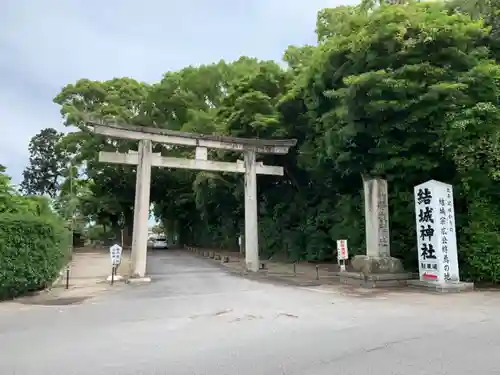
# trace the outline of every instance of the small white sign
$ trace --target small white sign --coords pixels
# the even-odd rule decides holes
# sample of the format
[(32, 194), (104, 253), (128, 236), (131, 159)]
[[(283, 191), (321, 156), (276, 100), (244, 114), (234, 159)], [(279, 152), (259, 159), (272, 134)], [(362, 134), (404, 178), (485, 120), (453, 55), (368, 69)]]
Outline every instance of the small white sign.
[(122, 251), (122, 247), (117, 244), (114, 245), (110, 247), (110, 252), (111, 262), (112, 266), (117, 266), (119, 265), (121, 261)]
[(195, 152), (195, 159), (198, 160), (207, 160), (208, 152), (207, 148), (205, 147), (196, 147)]
[(338, 260), (347, 260), (348, 258), (348, 253), (347, 240), (337, 240), (337, 250)]
[(439, 283), (459, 282), (459, 274), (454, 211), (452, 186), (435, 180), (431, 180), (414, 187), (415, 201), (416, 225), (420, 281), (433, 281)]

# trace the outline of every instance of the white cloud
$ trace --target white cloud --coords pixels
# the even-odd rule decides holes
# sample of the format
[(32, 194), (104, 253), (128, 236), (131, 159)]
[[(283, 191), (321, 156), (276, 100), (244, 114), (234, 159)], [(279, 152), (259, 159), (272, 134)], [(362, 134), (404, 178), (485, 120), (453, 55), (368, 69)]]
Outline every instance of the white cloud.
[(61, 127), (58, 107), (51, 101), (63, 86), (82, 78), (102, 80), (120, 76), (128, 76), (149, 82), (158, 80), (166, 71), (179, 69), (186, 65), (208, 63), (222, 59), (233, 60), (242, 55), (254, 56), (264, 59), (279, 59), (288, 44), (314, 43), (315, 13), (322, 8), (343, 3), (352, 3), (356, 0), (232, 0), (196, 0), (173, 1), (151, 0), (110, 0), (106, 1), (88, 0), (2, 0), (0, 6), (0, 121), (0, 164), (6, 165), (16, 181), (20, 181), (20, 174), (27, 161), (29, 138), (45, 127)]

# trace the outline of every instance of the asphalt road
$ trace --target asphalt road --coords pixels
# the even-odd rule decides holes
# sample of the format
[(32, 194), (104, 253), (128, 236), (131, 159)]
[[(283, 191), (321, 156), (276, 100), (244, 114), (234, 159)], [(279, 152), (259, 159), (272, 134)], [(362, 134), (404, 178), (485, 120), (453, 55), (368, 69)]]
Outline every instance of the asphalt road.
[(148, 374), (279, 375), (283, 374), (332, 375), (363, 374), (384, 375), (499, 374), (500, 363), (496, 355), (500, 354), (500, 294), (485, 293), (439, 296), (410, 293), (394, 293), (371, 296), (346, 294), (339, 289), (289, 287), (256, 282), (230, 275), (206, 260), (175, 252), (158, 252), (149, 258), (149, 269), (154, 281), (151, 285), (123, 285), (81, 304), (65, 306), (0, 305), (0, 374), (5, 375)]

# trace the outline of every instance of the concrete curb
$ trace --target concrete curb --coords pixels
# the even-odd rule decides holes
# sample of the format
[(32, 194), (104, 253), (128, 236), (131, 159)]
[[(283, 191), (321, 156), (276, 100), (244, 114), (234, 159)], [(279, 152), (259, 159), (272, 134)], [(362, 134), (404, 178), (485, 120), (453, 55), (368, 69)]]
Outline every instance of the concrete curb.
[[(351, 272), (334, 272), (317, 280), (301, 280), (292, 275), (286, 276), (281, 276), (269, 274), (267, 270), (262, 270), (256, 273), (252, 273), (239, 269), (229, 267), (222, 261), (226, 256), (213, 251), (208, 251), (201, 249), (190, 247), (184, 249), (195, 256), (205, 258), (209, 263), (214, 265), (230, 274), (259, 282), (265, 282), (287, 286), (312, 287), (327, 285), (336, 285), (340, 286), (347, 285), (353, 287), (360, 287), (364, 289), (375, 289), (388, 291), (392, 290), (413, 289), (419, 289), (422, 291), (433, 294), (438, 294), (458, 292), (470, 292), (475, 290), (472, 283), (460, 283), (459, 287), (458, 285), (440, 289), (433, 285), (426, 288), (419, 285), (418, 280), (413, 279), (418, 276), (413, 273), (408, 273), (393, 275), (372, 275), (368, 281), (374, 284), (377, 282), (381, 285), (369, 285), (365, 279), (364, 275)], [(363, 282), (353, 283), (345, 282), (349, 278), (358, 280)], [(390, 283), (383, 283), (387, 278)]]
[(251, 280), (264, 282), (266, 281), (270, 281), (274, 283), (278, 283), (283, 285), (296, 286), (317, 286), (326, 285), (327, 283), (320, 280), (303, 280), (297, 279), (292, 276), (288, 277), (282, 277), (270, 274), (266, 272), (254, 273), (256, 274), (230, 269), (222, 265), (221, 266), (225, 269), (229, 271), (229, 273), (236, 274), (240, 276)]
[(124, 284), (135, 284), (139, 285), (144, 284), (150, 284), (152, 281), (153, 280), (149, 277), (143, 277), (139, 278), (129, 278), (122, 280), (126, 283)]
[[(251, 280), (263, 282), (270, 282), (283, 285), (298, 286), (303, 286), (344, 285), (359, 287), (366, 289), (393, 290), (410, 289), (419, 289), (425, 292), (435, 293), (452, 292), (460, 292), (473, 291), (474, 288), (462, 282), (460, 287), (452, 287), (437, 289), (435, 286), (424, 288), (418, 285), (418, 275), (408, 272), (408, 273), (392, 275), (371, 275), (368, 279), (362, 274), (351, 272), (334, 272), (317, 280), (301, 280), (292, 275), (282, 276), (268, 274), (267, 270), (262, 270), (256, 273), (250, 273), (244, 270), (231, 268), (224, 265), (224, 263), (211, 261), (210, 263), (216, 265), (220, 268), (231, 274), (246, 278)], [(184, 249), (193, 254), (207, 259), (208, 260), (215, 259), (213, 254), (220, 255), (221, 260), (226, 255), (211, 251), (192, 247), (187, 247)], [(352, 280), (356, 282), (347, 281)]]
[(296, 279), (292, 276), (288, 277), (282, 277), (268, 274), (267, 269), (256, 273), (250, 273), (245, 271), (239, 270), (225, 266), (228, 263), (223, 263), (219, 260), (215, 261), (213, 257), (209, 257), (208, 251), (206, 251), (191, 247), (186, 247), (187, 252), (199, 257), (205, 258), (209, 263), (214, 265), (230, 274), (239, 276), (251, 280), (261, 282), (270, 282), (274, 284), (278, 284), (288, 286), (301, 286), (306, 287), (326, 285), (331, 281), (331, 278), (327, 280), (302, 280)]

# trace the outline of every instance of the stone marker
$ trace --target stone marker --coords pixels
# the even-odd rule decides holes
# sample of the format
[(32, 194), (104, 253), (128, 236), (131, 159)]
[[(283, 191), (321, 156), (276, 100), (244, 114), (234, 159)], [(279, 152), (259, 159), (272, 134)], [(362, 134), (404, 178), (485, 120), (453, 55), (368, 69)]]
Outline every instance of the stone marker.
[(406, 286), (411, 274), (404, 271), (402, 264), (400, 260), (391, 256), (390, 251), (389, 215), (388, 202), (388, 194), (387, 181), (382, 179), (363, 179), (365, 208), (366, 238), (366, 255), (358, 255), (353, 258), (351, 264), (355, 272), (340, 272), (339, 274), (341, 283), (371, 288), (381, 287)]
[(352, 265), (355, 270), (364, 274), (388, 274), (403, 273), (404, 269), (400, 260), (390, 256), (390, 249), (389, 215), (388, 198), (388, 192), (387, 181), (383, 179), (363, 179), (364, 192), (365, 214), (366, 236), (366, 255), (358, 255), (353, 258)]
[(452, 186), (435, 180), (431, 180), (414, 187), (416, 225), (420, 280), (411, 281), (410, 285), (443, 292), (468, 290), (473, 289), (473, 283), (460, 283), (457, 249), (455, 221)]

